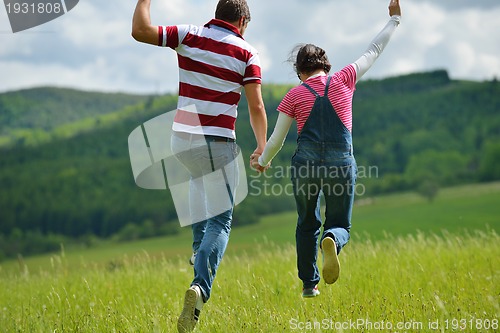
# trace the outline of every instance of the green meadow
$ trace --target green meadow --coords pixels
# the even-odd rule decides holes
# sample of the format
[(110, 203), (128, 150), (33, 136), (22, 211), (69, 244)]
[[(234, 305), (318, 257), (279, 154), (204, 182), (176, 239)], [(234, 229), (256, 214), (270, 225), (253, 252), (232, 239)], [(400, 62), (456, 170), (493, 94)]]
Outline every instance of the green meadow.
[[(233, 229), (226, 255), (218, 272), (211, 299), (204, 307), (196, 332), (493, 332), (499, 331), (500, 305), (500, 182), (442, 189), (432, 203), (412, 192), (372, 198), (359, 198), (354, 209), (351, 241), (341, 253), (341, 277), (335, 285), (319, 284), (321, 295), (313, 299), (301, 299), (301, 283), (297, 277), (294, 238), (296, 216), (294, 212), (264, 216), (258, 224)], [(184, 228), (177, 236), (158, 238), (130, 243), (102, 243), (90, 249), (64, 248), (58, 253), (3, 262), (0, 267), (0, 327), (3, 332), (176, 332), (176, 321), (182, 307), (184, 293), (192, 278), (192, 269), (187, 263), (190, 253), (190, 231)]]

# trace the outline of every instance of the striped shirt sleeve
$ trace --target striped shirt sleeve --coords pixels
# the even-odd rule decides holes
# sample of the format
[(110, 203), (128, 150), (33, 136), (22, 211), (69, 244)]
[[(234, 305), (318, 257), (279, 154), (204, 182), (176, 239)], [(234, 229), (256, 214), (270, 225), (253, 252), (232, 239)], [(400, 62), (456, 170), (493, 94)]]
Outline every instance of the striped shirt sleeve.
[(262, 82), (262, 77), (260, 63), (260, 59), (257, 53), (251, 56), (251, 57), (247, 63), (243, 79), (243, 85), (245, 85), (251, 83), (256, 83), (261, 84)]
[(293, 99), (294, 94), (292, 89), (286, 94), (280, 103), (277, 109), (278, 111), (283, 113), (290, 117), (295, 119), (296, 118), (294, 98)]
[(190, 31), (191, 26), (187, 25), (178, 25), (176, 26), (158, 26), (158, 46), (163, 47), (168, 47), (174, 49), (180, 46), (183, 40)]
[(357, 80), (357, 76), (356, 69), (353, 64), (351, 64), (341, 69), (343, 70), (339, 71), (339, 76), (341, 77), (342, 81), (347, 87), (353, 91), (355, 90), (355, 85)]

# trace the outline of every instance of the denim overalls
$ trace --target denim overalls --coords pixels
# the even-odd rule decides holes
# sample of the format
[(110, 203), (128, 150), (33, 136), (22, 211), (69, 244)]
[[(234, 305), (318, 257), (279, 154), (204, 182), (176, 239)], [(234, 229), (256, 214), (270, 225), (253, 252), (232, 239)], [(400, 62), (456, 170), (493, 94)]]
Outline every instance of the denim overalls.
[(320, 281), (320, 277), (317, 265), (318, 240), (322, 223), (320, 213), (320, 191), (324, 195), (326, 206), (325, 221), (321, 240), (326, 236), (332, 237), (335, 241), (338, 253), (349, 240), (349, 232), (351, 225), (351, 218), (357, 169), (352, 147), (352, 137), (350, 132), (341, 121), (328, 98), (328, 91), (331, 79), (329, 75), (326, 85), (323, 98), (306, 83), (302, 84), (316, 96), (316, 100), (309, 116), (297, 140), (298, 145), (292, 160), (292, 180), (298, 215), (296, 234), (297, 261), (299, 277), (303, 282), (304, 288), (312, 288)]

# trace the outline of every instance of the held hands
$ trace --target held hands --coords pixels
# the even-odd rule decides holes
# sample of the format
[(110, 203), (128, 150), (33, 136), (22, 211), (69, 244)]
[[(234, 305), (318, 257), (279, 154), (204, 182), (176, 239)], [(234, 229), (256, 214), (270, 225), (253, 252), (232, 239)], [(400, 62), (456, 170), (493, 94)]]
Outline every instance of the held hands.
[(251, 168), (256, 170), (260, 173), (265, 172), (270, 166), (270, 164), (264, 167), (259, 164), (258, 160), (261, 155), (262, 154), (258, 153), (254, 152), (250, 157), (250, 166)]
[(389, 15), (391, 16), (396, 15), (401, 16), (401, 9), (399, 4), (399, 0), (390, 0), (389, 9)]

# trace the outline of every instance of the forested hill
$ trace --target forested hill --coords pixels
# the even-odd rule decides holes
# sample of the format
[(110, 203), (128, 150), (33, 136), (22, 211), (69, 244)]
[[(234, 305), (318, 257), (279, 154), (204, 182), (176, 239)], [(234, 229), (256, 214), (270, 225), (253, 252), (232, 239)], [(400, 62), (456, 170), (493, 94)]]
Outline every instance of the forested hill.
[[(179, 228), (169, 192), (143, 190), (135, 186), (130, 166), (127, 143), (128, 134), (139, 125), (155, 116), (175, 109), (176, 95), (150, 96), (93, 93), (57, 88), (40, 88), (0, 94), (0, 257), (39, 252), (52, 249), (64, 238), (79, 239), (91, 244), (94, 237), (114, 237), (122, 240), (177, 232)], [(500, 85), (495, 81), (479, 82), (450, 80), (445, 70), (360, 82), (354, 98), (354, 123), (353, 132), (356, 158), (360, 167), (376, 167), (378, 173), (359, 178), (359, 183), (366, 185), (366, 195), (425, 187), (430, 190), (453, 184), (500, 179)], [(270, 196), (265, 199), (250, 195), (235, 213), (235, 225), (254, 222), (260, 214), (294, 209), (293, 200), (286, 196)], [(237, 126), (238, 141), (247, 157), (255, 145), (248, 119), (245, 99), (240, 104)], [(270, 124), (269, 136), (277, 118), (276, 107), (290, 86), (278, 85), (264, 85), (263, 92)], [(274, 161), (273, 166), (288, 165), (295, 143), (296, 133), (292, 130), (282, 151)], [(269, 178), (273, 183), (289, 183), (288, 178)]]
[(102, 119), (109, 119), (111, 114), (127, 106), (134, 105), (147, 100), (147, 96), (113, 93), (87, 92), (70, 89), (43, 87), (16, 91), (0, 94), (0, 146), (16, 144), (35, 145), (52, 140), (58, 136), (61, 137), (73, 135), (76, 129), (73, 127), (78, 120), (82, 129), (84, 120), (89, 123), (89, 127)]

